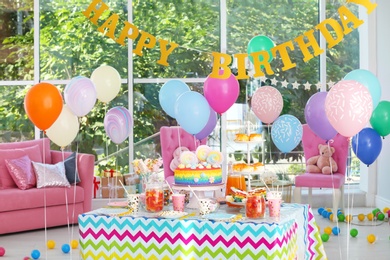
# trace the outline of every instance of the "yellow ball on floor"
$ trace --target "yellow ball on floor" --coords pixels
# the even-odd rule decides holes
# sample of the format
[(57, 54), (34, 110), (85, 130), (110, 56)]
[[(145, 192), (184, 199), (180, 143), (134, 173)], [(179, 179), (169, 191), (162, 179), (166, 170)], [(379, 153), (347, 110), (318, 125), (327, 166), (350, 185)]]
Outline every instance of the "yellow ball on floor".
[(367, 215), (367, 219), (370, 221), (372, 221), (374, 217), (373, 213), (368, 213)]
[(325, 233), (329, 235), (332, 234), (332, 228), (328, 226), (328, 228), (327, 226), (324, 230)]
[(358, 215), (358, 220), (360, 221), (364, 221), (365, 217), (365, 215), (361, 213), (359, 214)]
[(353, 220), (353, 216), (352, 215), (348, 215), (345, 217), (345, 221), (348, 223), (349, 223)]
[(373, 243), (375, 242), (376, 238), (376, 236), (372, 234), (369, 234), (367, 237), (367, 241), (372, 244)]
[(77, 249), (78, 245), (78, 241), (76, 240), (71, 240), (71, 243), (70, 244), (72, 249)]
[(54, 249), (55, 247), (55, 241), (53, 240), (49, 240), (48, 239), (47, 244), (48, 249)]
[(390, 209), (389, 207), (387, 207), (383, 208), (383, 212), (382, 210), (383, 213), (387, 213)]

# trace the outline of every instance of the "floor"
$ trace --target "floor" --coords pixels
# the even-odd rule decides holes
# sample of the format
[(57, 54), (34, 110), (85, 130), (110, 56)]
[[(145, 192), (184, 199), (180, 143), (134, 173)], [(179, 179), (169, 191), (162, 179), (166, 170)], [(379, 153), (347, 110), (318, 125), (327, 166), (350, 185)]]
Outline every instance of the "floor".
[[(317, 208), (312, 209), (315, 215), (316, 220), (322, 234), (327, 227), (331, 228), (340, 227), (340, 232), (338, 236), (331, 234), (328, 241), (323, 243), (329, 260), (345, 259), (358, 260), (364, 260), (372, 258), (374, 260), (390, 259), (390, 226), (388, 220), (382, 221), (368, 221), (366, 217), (364, 221), (357, 220), (357, 215), (361, 213), (366, 215), (371, 212), (374, 208), (361, 207), (349, 208), (349, 214), (353, 215), (353, 219), (350, 224), (344, 223), (334, 223), (320, 215)], [(0, 259), (24, 259), (24, 257), (31, 256), (32, 250), (39, 250), (40, 254), (40, 259), (80, 259), (79, 254), (79, 249), (73, 249), (68, 253), (63, 253), (61, 248), (63, 244), (69, 244), (72, 239), (78, 240), (78, 230), (76, 225), (72, 227), (67, 227), (53, 228), (45, 230), (26, 232), (0, 236), (0, 246), (6, 250), (5, 255)], [(56, 245), (54, 249), (47, 249), (45, 241), (53, 240)], [(371, 245), (367, 240), (367, 235), (374, 234), (377, 240)], [(352, 229), (357, 229), (358, 233), (357, 237), (351, 237), (348, 232)], [(99, 207), (102, 202), (93, 204)]]

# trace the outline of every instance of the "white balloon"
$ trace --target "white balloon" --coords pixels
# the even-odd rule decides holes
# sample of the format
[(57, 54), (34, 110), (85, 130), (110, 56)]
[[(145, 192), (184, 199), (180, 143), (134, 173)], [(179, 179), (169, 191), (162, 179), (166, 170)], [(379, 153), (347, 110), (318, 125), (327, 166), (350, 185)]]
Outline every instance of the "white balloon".
[(72, 112), (66, 104), (65, 104), (59, 116), (50, 128), (46, 130), (46, 134), (49, 138), (52, 141), (60, 147), (64, 147), (70, 144), (76, 137), (78, 133), (79, 129), (79, 124), (78, 117), (74, 114)]
[(99, 67), (93, 71), (90, 78), (95, 85), (97, 94), (97, 99), (103, 102), (108, 102), (115, 98), (119, 92), (121, 87), (121, 79), (119, 74), (117, 70), (110, 66), (105, 65)]

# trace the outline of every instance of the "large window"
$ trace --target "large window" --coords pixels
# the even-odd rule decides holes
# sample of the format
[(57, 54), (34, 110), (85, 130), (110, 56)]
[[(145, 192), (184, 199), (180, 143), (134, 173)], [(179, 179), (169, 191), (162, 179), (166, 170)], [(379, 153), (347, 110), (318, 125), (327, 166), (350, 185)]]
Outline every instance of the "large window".
[[(2, 142), (21, 139), (33, 139), (36, 133), (23, 108), (24, 98), (28, 88), (39, 82), (48, 81), (63, 90), (68, 82), (76, 76), (90, 77), (92, 72), (101, 65), (110, 65), (118, 71), (122, 79), (122, 85), (119, 93), (112, 101), (105, 103), (98, 101), (92, 111), (80, 120), (80, 132), (68, 149), (96, 154), (100, 167), (116, 167), (124, 173), (129, 170), (129, 158), (156, 157), (160, 152), (158, 133), (161, 126), (177, 125), (175, 119), (168, 116), (161, 108), (158, 99), (159, 89), (168, 79), (179, 78), (186, 82), (192, 90), (203, 93), (203, 82), (212, 69), (212, 52), (225, 52), (229, 54), (246, 53), (249, 41), (256, 35), (265, 35), (278, 44), (291, 40), (316, 26), (321, 19), (320, 12), (323, 0), (269, 0), (259, 1), (207, 0), (185, 1), (153, 0), (143, 1), (139, 0), (103, 1), (109, 7), (95, 22), (91, 22), (92, 12), (88, 18), (83, 13), (94, 0), (46, 1), (20, 0), (16, 1), (0, 0), (0, 136)], [(283, 94), (284, 104), (282, 114), (293, 114), (304, 124), (304, 107), (309, 97), (320, 89), (325, 90), (359, 65), (359, 32), (355, 30), (335, 47), (326, 51), (326, 66), (321, 65), (320, 55), (304, 63), (302, 55), (296, 48), (290, 54), (292, 60), (298, 64), (295, 68), (284, 71), (281, 59), (276, 56), (272, 63), (275, 74), (259, 78), (240, 79), (240, 96), (233, 108), (227, 113), (228, 131), (232, 126), (242, 128), (246, 120), (251, 120), (256, 126), (256, 131), (264, 130), (266, 136), (270, 128), (262, 125), (250, 111), (250, 98), (260, 86), (269, 85), (276, 87)], [(129, 107), (134, 119), (133, 137), (119, 145), (113, 144), (105, 132), (103, 122), (106, 111), (115, 106)], [(128, 41), (118, 44), (110, 35), (107, 26), (114, 13), (118, 16), (117, 25), (114, 36), (118, 37), (127, 20), (131, 21), (139, 30), (155, 37), (157, 41), (153, 48), (142, 48), (142, 56), (131, 53), (138, 46), (139, 36), (128, 46)], [(279, 163), (285, 160), (299, 160), (301, 147), (286, 155), (281, 154), (270, 140), (266, 143), (266, 162)], [(167, 60), (170, 65), (164, 66), (157, 63), (160, 57), (160, 39), (179, 45)], [(324, 1), (326, 8), (326, 18), (337, 18), (337, 10), (345, 1)], [(220, 145), (221, 136), (230, 132), (221, 133), (219, 124), (210, 139), (214, 145)], [(327, 86), (319, 84), (321, 71), (326, 71)], [(232, 155), (240, 149), (228, 143), (226, 152)], [(356, 5), (348, 3), (348, 8), (357, 13)], [(252, 68), (248, 61), (246, 70), (250, 73)], [(255, 146), (259, 154), (258, 159), (265, 155)], [(320, 35), (317, 31), (314, 35), (319, 42)]]

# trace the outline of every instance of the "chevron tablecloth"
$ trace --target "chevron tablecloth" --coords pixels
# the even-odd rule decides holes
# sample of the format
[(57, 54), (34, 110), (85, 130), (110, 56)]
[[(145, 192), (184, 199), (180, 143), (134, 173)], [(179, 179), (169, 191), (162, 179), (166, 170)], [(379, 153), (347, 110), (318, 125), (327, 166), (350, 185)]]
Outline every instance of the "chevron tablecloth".
[(82, 259), (173, 259), (288, 259), (327, 259), (324, 250), (319, 231), (315, 222), (314, 216), (309, 206), (300, 204), (283, 204), (280, 219), (268, 218), (257, 220), (242, 220), (235, 222), (228, 222), (208, 220), (199, 218), (187, 219), (172, 219), (137, 217), (117, 217), (103, 216), (92, 213), (79, 215), (80, 252)]

